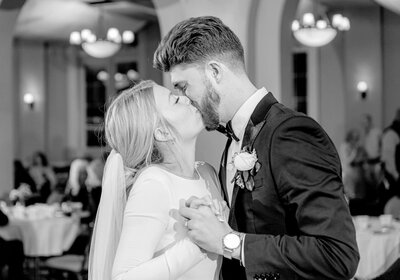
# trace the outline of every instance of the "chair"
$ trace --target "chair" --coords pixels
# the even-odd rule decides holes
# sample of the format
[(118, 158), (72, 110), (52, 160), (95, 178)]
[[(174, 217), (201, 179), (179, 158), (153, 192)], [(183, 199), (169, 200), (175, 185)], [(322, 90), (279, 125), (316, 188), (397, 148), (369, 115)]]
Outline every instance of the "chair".
[(82, 254), (72, 250), (64, 255), (55, 257), (52, 257), (45, 260), (41, 268), (47, 271), (49, 280), (57, 279), (58, 280), (62, 277), (61, 279), (71, 279), (70, 276), (74, 277), (73, 279), (80, 280), (84, 280), (88, 279), (88, 260), (90, 248), (91, 230), (90, 231), (90, 235), (88, 236), (86, 245)]
[(387, 214), (391, 214), (394, 218), (399, 219), (400, 217), (400, 199), (398, 196), (394, 196), (387, 202), (384, 208), (384, 213)]
[(377, 277), (372, 280), (399, 280), (400, 278), (400, 258), (398, 258), (384, 273)]
[(88, 265), (89, 245), (86, 249), (84, 255), (74, 255), (70, 254), (64, 255), (57, 257), (51, 257), (45, 261), (42, 267), (48, 271), (48, 277), (47, 279), (51, 280), (56, 279), (58, 280), (61, 275), (62, 279), (72, 279), (69, 277), (73, 276), (77, 280), (83, 280), (88, 279)]

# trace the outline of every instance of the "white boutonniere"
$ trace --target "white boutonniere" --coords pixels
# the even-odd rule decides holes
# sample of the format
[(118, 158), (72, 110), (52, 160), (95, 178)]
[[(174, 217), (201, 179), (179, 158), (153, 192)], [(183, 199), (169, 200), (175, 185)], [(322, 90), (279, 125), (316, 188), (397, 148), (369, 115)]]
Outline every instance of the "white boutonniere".
[(240, 152), (233, 155), (231, 163), (237, 170), (234, 177), (231, 182), (233, 183), (235, 181), (238, 186), (243, 189), (245, 188), (251, 192), (254, 188), (254, 177), (260, 169), (261, 165), (258, 161), (257, 154), (254, 148), (251, 152), (251, 149), (249, 145), (244, 147)]

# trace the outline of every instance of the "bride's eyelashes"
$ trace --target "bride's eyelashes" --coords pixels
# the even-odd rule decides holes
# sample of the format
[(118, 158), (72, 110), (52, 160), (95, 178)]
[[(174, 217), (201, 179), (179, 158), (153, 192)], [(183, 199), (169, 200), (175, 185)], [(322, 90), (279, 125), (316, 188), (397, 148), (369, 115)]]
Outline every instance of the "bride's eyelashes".
[(175, 103), (176, 104), (179, 102), (180, 98), (181, 97), (177, 96)]

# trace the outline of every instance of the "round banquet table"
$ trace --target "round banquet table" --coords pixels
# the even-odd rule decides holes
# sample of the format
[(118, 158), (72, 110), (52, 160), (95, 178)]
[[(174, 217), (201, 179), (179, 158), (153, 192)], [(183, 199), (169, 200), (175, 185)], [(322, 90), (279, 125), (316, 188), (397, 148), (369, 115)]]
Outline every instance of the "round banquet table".
[(79, 216), (70, 216), (72, 217), (61, 216), (34, 218), (26, 216), (24, 217), (15, 217), (9, 214), (9, 225), (0, 228), (0, 237), (6, 240), (18, 239), (22, 241), (25, 255), (29, 257), (44, 257), (60, 255), (65, 251), (68, 250), (78, 235), (80, 230), (80, 220)]
[(364, 225), (364, 226), (360, 223), (361, 217), (354, 217), (354, 222), (356, 229), (356, 237), (360, 255), (360, 261), (354, 278), (363, 280), (367, 279), (371, 279), (381, 274), (391, 266), (400, 256), (400, 222), (396, 221), (393, 221), (391, 227), (382, 227), (378, 217), (368, 217), (368, 226)]

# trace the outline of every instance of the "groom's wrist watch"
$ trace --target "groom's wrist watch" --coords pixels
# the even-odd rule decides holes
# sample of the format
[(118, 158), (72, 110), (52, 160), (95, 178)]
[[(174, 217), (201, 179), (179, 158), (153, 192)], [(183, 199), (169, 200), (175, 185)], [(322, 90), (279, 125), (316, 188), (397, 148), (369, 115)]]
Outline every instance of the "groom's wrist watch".
[(223, 255), (225, 258), (232, 259), (232, 255), (235, 250), (240, 249), (243, 237), (242, 233), (237, 232), (233, 231), (229, 233), (228, 233), (224, 236), (222, 240), (223, 250)]

